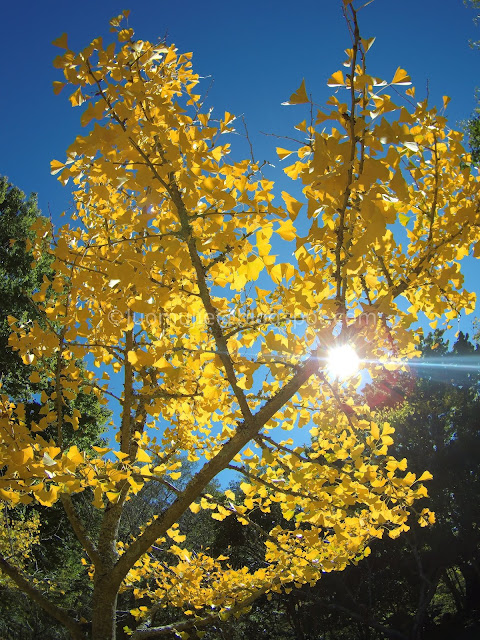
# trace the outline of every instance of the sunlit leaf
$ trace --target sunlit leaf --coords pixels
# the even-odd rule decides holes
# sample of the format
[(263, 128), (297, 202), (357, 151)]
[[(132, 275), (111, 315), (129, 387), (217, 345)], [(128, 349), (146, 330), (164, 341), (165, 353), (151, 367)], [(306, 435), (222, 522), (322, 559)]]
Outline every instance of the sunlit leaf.
[(301, 84), (297, 91), (291, 95), (287, 104), (300, 104), (310, 102), (306, 91), (305, 80), (303, 79)]
[(394, 75), (392, 82), (392, 84), (403, 85), (409, 85), (411, 84), (411, 80), (407, 72), (403, 69), (399, 67), (398, 67)]

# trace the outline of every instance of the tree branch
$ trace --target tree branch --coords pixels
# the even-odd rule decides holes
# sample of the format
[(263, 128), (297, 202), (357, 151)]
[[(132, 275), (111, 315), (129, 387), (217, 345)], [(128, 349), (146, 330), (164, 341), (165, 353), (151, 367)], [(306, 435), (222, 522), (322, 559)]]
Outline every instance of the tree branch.
[(234, 465), (228, 465), (227, 468), (243, 475), (249, 479), (259, 483), (269, 488), (274, 492), (283, 493), (283, 494), (310, 500), (315, 499), (315, 495), (303, 493), (284, 488), (280, 485), (276, 485), (265, 480), (249, 472), (242, 467), (238, 467)]
[(20, 590), (26, 594), (44, 610), (51, 616), (65, 626), (69, 631), (73, 640), (86, 640), (86, 636), (83, 631), (81, 625), (76, 622), (65, 610), (59, 607), (49, 600), (30, 582), (25, 579), (19, 570), (8, 562), (2, 554), (0, 554), (0, 570), (10, 577)]
[(317, 371), (321, 361), (316, 355), (312, 355), (289, 381), (259, 409), (248, 424), (244, 422), (240, 423), (234, 435), (223, 446), (218, 453), (199, 470), (171, 505), (161, 513), (125, 551), (119, 558), (110, 575), (111, 584), (119, 588), (127, 573), (136, 562), (158, 538), (162, 537), (171, 526), (176, 522), (186, 510), (201, 494), (210, 481), (226, 468), (233, 458), (250, 440), (256, 436), (263, 427), (295, 394), (308, 379)]
[(76, 536), (79, 541), (88, 555), (93, 564), (98, 567), (101, 562), (101, 558), (95, 545), (89, 536), (83, 523), (77, 513), (74, 506), (70, 495), (64, 493), (59, 496), (69, 521)]
[[(139, 627), (132, 636), (132, 640), (141, 640), (160, 637), (172, 634), (189, 629), (206, 627), (219, 621), (219, 615), (216, 613), (200, 618), (195, 618), (159, 627), (149, 627), (147, 623)], [(253, 593), (243, 601), (229, 609), (228, 613), (232, 615), (239, 613), (244, 609), (250, 606), (256, 600), (268, 591), (270, 587), (263, 587)]]

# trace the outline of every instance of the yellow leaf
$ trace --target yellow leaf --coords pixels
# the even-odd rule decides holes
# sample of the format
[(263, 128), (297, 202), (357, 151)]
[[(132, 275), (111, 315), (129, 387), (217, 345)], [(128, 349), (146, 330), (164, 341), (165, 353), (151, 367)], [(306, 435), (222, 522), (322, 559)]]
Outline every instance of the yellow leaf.
[(52, 44), (53, 45), (59, 48), (66, 49), (68, 49), (67, 39), (68, 39), (67, 33), (63, 33), (60, 37), (53, 41)]
[(190, 508), (191, 511), (196, 514), (197, 513), (201, 510), (201, 506), (200, 505), (196, 503), (192, 503), (189, 508)]
[(35, 493), (35, 497), (39, 503), (45, 506), (51, 506), (55, 502), (56, 502), (59, 491), (59, 487), (55, 485), (50, 485), (49, 490), (44, 489)]
[(331, 87), (340, 86), (345, 86), (345, 82), (343, 74), (344, 73), (340, 70), (333, 74), (327, 82), (327, 86)]
[(87, 126), (92, 119), (94, 118), (95, 114), (95, 112), (92, 104), (90, 103), (87, 108), (82, 114), (80, 120), (82, 126)]
[(123, 18), (123, 16), (121, 13), (120, 15), (113, 17), (110, 21), (110, 25), (113, 27), (118, 27)]
[(120, 451), (113, 451), (113, 453), (119, 460), (123, 460), (126, 458), (128, 458), (128, 454)]
[(133, 29), (121, 29), (118, 34), (118, 38), (119, 42), (126, 42), (130, 40), (133, 35)]
[(243, 482), (241, 483), (240, 484), (240, 489), (247, 495), (248, 495), (254, 491), (254, 487), (251, 485), (244, 482)]
[(54, 160), (50, 162), (51, 168), (51, 173), (52, 175), (56, 175), (58, 173), (63, 169), (65, 165), (57, 160)]
[(101, 485), (97, 485), (94, 490), (94, 499), (92, 502), (93, 506), (94, 506), (99, 509), (103, 509), (104, 508), (104, 504), (102, 496), (102, 490), (100, 486)]
[(380, 433), (378, 425), (376, 423), (372, 423), (371, 426), (371, 431), (372, 437), (376, 440), (378, 440), (380, 436)]
[(203, 186), (205, 190), (210, 192), (214, 190), (215, 186), (215, 182), (213, 178), (209, 176), (210, 177), (205, 178), (203, 182)]
[(264, 264), (262, 260), (254, 256), (254, 259), (248, 261), (247, 266), (247, 274), (249, 281), (256, 281), (258, 278), (260, 273), (264, 267)]
[(257, 250), (260, 257), (266, 256), (270, 253), (271, 246), (268, 241), (269, 239), (268, 235), (263, 232), (264, 231), (260, 231), (256, 233)]
[(16, 451), (11, 451), (9, 457), (12, 462), (16, 465), (20, 466), (26, 464), (29, 460), (33, 460), (34, 456), (33, 448), (30, 446)]
[(287, 211), (291, 216), (294, 221), (299, 212), (303, 205), (303, 204), (299, 202), (294, 198), (284, 191), (282, 191), (281, 194), (286, 206)]
[(168, 52), (164, 60), (164, 64), (167, 65), (174, 61), (175, 59), (176, 61), (176, 55), (175, 51), (173, 47), (171, 47), (168, 51)]
[(70, 97), (69, 99), (73, 107), (78, 106), (79, 106), (85, 102), (85, 99), (83, 95), (80, 86)]
[(293, 151), (284, 149), (279, 147), (277, 147), (276, 150), (277, 154), (281, 160), (287, 157), (293, 153)]
[(416, 480), (419, 482), (430, 480), (434, 477), (433, 476), (430, 472), (426, 471)]
[(237, 386), (242, 389), (246, 390), (250, 389), (253, 383), (253, 378), (250, 376), (245, 376), (243, 377), (238, 379), (237, 382)]
[(76, 445), (72, 445), (66, 454), (69, 459), (75, 464), (80, 464), (84, 462), (84, 455), (81, 453)]
[(297, 104), (308, 103), (309, 99), (306, 91), (305, 80), (303, 79), (301, 84), (297, 91), (291, 95), (289, 99), (288, 104)]
[(1, 488), (0, 489), (0, 496), (2, 499), (7, 501), (13, 504), (13, 505), (18, 504), (20, 498), (19, 494), (13, 491), (8, 491)]
[(367, 52), (375, 42), (375, 37), (373, 37), (369, 39), (362, 39), (361, 41), (365, 52)]
[(237, 118), (232, 114), (230, 113), (225, 111), (223, 123), (226, 125), (235, 120)]
[(107, 453), (111, 451), (111, 448), (105, 447), (92, 446), (92, 450), (93, 449), (98, 453), (101, 455), (105, 455)]
[(127, 358), (129, 363), (133, 365), (134, 365), (138, 362), (138, 358), (137, 354), (133, 351), (128, 351)]
[(370, 289), (374, 289), (377, 285), (378, 281), (377, 282), (377, 277), (372, 275), (373, 274), (369, 274), (365, 275), (365, 280), (366, 284)]
[(382, 431), (382, 435), (387, 435), (395, 433), (395, 428), (390, 425), (390, 423), (384, 421)]
[(394, 77), (392, 81), (392, 84), (404, 85), (409, 85), (411, 84), (411, 80), (408, 74), (405, 70), (400, 67), (398, 67), (394, 75)]
[(144, 450), (140, 448), (139, 448), (137, 452), (136, 459), (137, 461), (142, 462), (147, 462), (145, 463), (151, 462), (151, 458), (149, 454)]
[(287, 241), (293, 240), (296, 236), (296, 231), (294, 227), (291, 218), (284, 221), (280, 221), (279, 225), (279, 229), (275, 232), (283, 239)]
[(211, 153), (212, 156), (216, 162), (220, 162), (220, 161), (224, 154), (223, 151), (223, 147), (219, 146), (215, 148), (214, 148)]
[(53, 90), (55, 95), (58, 95), (66, 85), (66, 83), (58, 81), (53, 81)]
[(269, 274), (275, 284), (279, 284), (282, 280), (282, 265), (280, 264), (276, 264), (269, 270)]

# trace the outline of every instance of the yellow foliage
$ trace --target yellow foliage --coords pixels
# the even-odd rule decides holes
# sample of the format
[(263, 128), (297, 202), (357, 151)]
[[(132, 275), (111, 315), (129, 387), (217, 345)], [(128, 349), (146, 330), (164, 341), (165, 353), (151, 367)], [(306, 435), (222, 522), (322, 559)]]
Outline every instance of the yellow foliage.
[[(10, 510), (0, 501), (0, 553), (12, 565), (16, 568), (21, 570), (28, 565), (28, 561), (31, 555), (32, 547), (39, 542), (40, 519), (37, 513), (28, 518), (21, 517), (17, 514), (15, 518), (11, 518)], [(0, 571), (0, 587), (15, 587), (15, 583)]]
[[(480, 239), (479, 177), (463, 165), (462, 135), (448, 128), (445, 118), (423, 101), (409, 110), (398, 105), (398, 91), (411, 80), (400, 67), (389, 84), (365, 73), (365, 53), (374, 41), (357, 40), (355, 48), (347, 50), (349, 73), (335, 72), (328, 81), (337, 91), (309, 128), (304, 120), (296, 129), (306, 134), (297, 148), (278, 150), (289, 178), (302, 180), (302, 197), (281, 193), (285, 206), (274, 203), (274, 186), (253, 160), (231, 160), (228, 144), (218, 145), (218, 135), (232, 133), (235, 118), (228, 112), (220, 123), (204, 111), (189, 53), (180, 54), (175, 47), (135, 40), (133, 30), (122, 28), (122, 14), (110, 23), (117, 34), (117, 50), (96, 40), (78, 55), (68, 49), (66, 36), (55, 42), (66, 51), (56, 61), (72, 91), (71, 104), (83, 108), (82, 124), (97, 123), (70, 145), (65, 163), (53, 160), (52, 169), (62, 183), (73, 182), (76, 211), (73, 222), (61, 228), (53, 242), (53, 229), (39, 225), (33, 248), (36, 257), (51, 252), (54, 283), (45, 282), (34, 296), (48, 321), (27, 328), (13, 318), (11, 344), (51, 382), (55, 391), (43, 394), (40, 423), (26, 425), (24, 408), (3, 398), (0, 410), (0, 498), (13, 504), (35, 500), (47, 506), (66, 495), (93, 489), (93, 504), (102, 511), (105, 538), (97, 548), (85, 533), (80, 535), (96, 571), (107, 572), (94, 584), (97, 590), (111, 582), (142, 599), (190, 612), (229, 615), (257, 595), (293, 584), (315, 583), (325, 571), (341, 570), (350, 562), (368, 555), (371, 539), (405, 532), (413, 502), (425, 496), (422, 480), (406, 470), (406, 463), (387, 456), (394, 429), (381, 423), (358, 391), (359, 376), (342, 382), (330, 378), (323, 364), (331, 346), (348, 342), (356, 348), (371, 378), (415, 355), (419, 337), (410, 327), (422, 311), (430, 320), (474, 308), (474, 295), (463, 289), (460, 262)], [(217, 521), (231, 516), (247, 527), (251, 510), (269, 511), (276, 502), (289, 525), (258, 532), (266, 547), (264, 569), (232, 568), (225, 559), (179, 547), (186, 540), (177, 523), (185, 512), (200, 518), (204, 509)], [(119, 407), (114, 442), (91, 453), (62, 445), (64, 400), (83, 387), (103, 399), (107, 391)], [(115, 522), (128, 499), (150, 481), (167, 488), (176, 497), (148, 523), (141, 523), (137, 538), (120, 549), (116, 564), (95, 556), (116, 549)], [(241, 497), (228, 490), (220, 500), (204, 493), (209, 481), (230, 466), (242, 473)], [(295, 446), (294, 439), (282, 440), (275, 427), (290, 431), (298, 425), (310, 428), (311, 446)], [(303, 81), (289, 104), (311, 104)], [(85, 358), (89, 385), (79, 381), (74, 361)], [(59, 434), (56, 444), (41, 437), (48, 424)], [(199, 463), (191, 479), (181, 460)], [(169, 553), (169, 562), (158, 560), (153, 544)], [(139, 620), (148, 615), (143, 606), (131, 611)], [(357, 20), (352, 2), (345, 2), (350, 20)], [(433, 516), (424, 510), (421, 524), (433, 522)], [(396, 84), (395, 92), (377, 91)], [(93, 602), (105, 602), (96, 591)]]

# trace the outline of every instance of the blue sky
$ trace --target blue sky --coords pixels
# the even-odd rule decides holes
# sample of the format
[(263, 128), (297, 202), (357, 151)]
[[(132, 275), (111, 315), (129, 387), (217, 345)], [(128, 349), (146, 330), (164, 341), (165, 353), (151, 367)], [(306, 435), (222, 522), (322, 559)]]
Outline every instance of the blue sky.
[[(63, 160), (66, 148), (81, 131), (79, 121), (80, 109), (71, 109), (66, 90), (59, 96), (53, 96), (52, 81), (62, 79), (51, 61), (60, 51), (51, 45), (51, 41), (67, 31), (71, 49), (79, 49), (101, 34), (108, 39), (109, 19), (127, 8), (131, 9), (129, 24), (140, 38), (154, 40), (165, 35), (183, 51), (194, 51), (194, 69), (205, 78), (204, 89), (212, 83), (207, 100), (220, 115), (225, 110), (245, 116), (257, 159), (276, 163), (275, 147), (282, 142), (259, 132), (290, 135), (294, 124), (303, 119), (303, 111), (297, 107), (281, 106), (304, 78), (317, 103), (323, 104), (329, 94), (326, 82), (332, 72), (340, 68), (349, 39), (342, 15), (340, 0), (298, 0), (294, 1), (246, 0), (235, 4), (217, 0), (176, 3), (161, 0), (60, 2), (56, 0), (5, 3), (2, 9), (1, 70), (3, 93), (0, 108), (2, 131), (0, 138), (0, 172), (25, 191), (37, 191), (42, 211), (57, 221), (61, 212), (68, 209), (71, 201), (69, 190), (50, 175), (50, 159)], [(369, 70), (375, 76), (390, 78), (399, 65), (408, 70), (421, 98), (425, 95), (427, 84), (431, 102), (440, 105), (443, 94), (452, 97), (447, 113), (453, 127), (470, 115), (475, 105), (475, 89), (480, 82), (475, 71), (479, 66), (480, 52), (470, 49), (469, 40), (480, 38), (480, 31), (473, 23), (474, 12), (458, 0), (376, 0), (358, 14), (363, 37), (377, 36), (370, 53)], [(478, 266), (471, 261), (467, 269), (467, 285), (478, 290)], [(247, 154), (245, 140), (237, 138), (242, 153)], [(282, 170), (278, 166), (276, 178), (282, 182)]]

